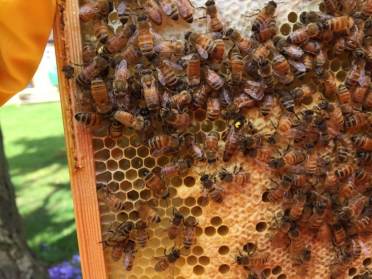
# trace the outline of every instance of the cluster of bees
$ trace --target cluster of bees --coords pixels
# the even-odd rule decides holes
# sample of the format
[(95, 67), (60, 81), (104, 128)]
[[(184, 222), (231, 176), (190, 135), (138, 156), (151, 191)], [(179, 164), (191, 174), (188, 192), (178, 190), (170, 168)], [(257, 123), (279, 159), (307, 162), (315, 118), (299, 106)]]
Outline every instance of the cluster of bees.
[[(371, 163), (372, 159), (371, 115), (372, 101), (371, 78), (372, 52), (372, 0), (354, 1), (324, 0), (322, 12), (309, 11), (300, 14), (301, 25), (286, 37), (279, 35), (276, 19), (277, 2), (271, 0), (255, 15), (249, 15), (253, 19), (251, 36), (247, 36), (224, 25), (214, 1), (208, 0), (205, 4), (208, 31), (204, 33), (191, 31), (184, 34), (184, 40), (164, 40), (152, 27), (163, 23), (165, 15), (174, 21), (183, 20), (187, 24), (199, 19), (194, 18), (195, 7), (187, 0), (149, 0), (132, 3), (125, 1), (111, 3), (104, 0), (85, 3), (80, 10), (80, 18), (83, 24), (93, 29), (96, 41), (83, 47), (83, 67), (75, 79), (84, 101), (90, 104), (90, 110), (76, 113), (75, 120), (93, 129), (107, 127), (112, 139), (122, 136), (125, 127), (136, 131), (155, 157), (165, 155), (173, 158), (172, 163), (161, 168), (159, 172), (151, 171), (144, 174), (144, 183), (156, 199), (168, 199), (169, 177), (185, 175), (194, 166), (216, 166), (231, 162), (233, 157), (243, 155), (245, 160), (253, 160), (270, 174), (272, 185), (262, 195), (263, 202), (281, 203), (282, 209), (275, 217), (275, 226), (271, 241), (274, 246), (288, 249), (295, 266), (306, 266), (311, 260), (311, 250), (304, 240), (304, 235), (311, 235), (322, 240), (328, 239), (335, 248), (337, 256), (331, 268), (332, 278), (339, 278), (344, 274), (349, 263), (361, 256), (362, 236), (372, 233)], [(124, 255), (125, 270), (132, 270), (137, 246), (145, 247), (149, 237), (148, 226), (161, 222), (155, 208), (145, 203), (139, 212), (144, 214), (136, 224), (129, 221), (111, 227), (102, 242), (112, 249), (112, 258), (117, 261)], [(224, 198), (224, 185), (231, 183), (243, 188), (249, 181), (249, 170), (236, 166), (233, 171), (221, 167), (217, 172), (200, 174), (201, 198), (220, 204)], [(248, 279), (260, 278), (256, 271), (266, 267), (269, 255), (258, 250), (255, 244), (248, 243), (236, 257), (236, 263), (249, 270)], [(175, 208), (167, 236), (174, 241), (182, 231), (184, 248), (189, 249), (194, 243), (197, 220), (186, 218)], [(214, 130), (204, 134), (202, 142), (196, 140), (193, 130), (195, 111), (204, 111), (209, 122), (224, 118), (228, 127), (222, 137)], [(334, 73), (329, 70), (329, 56), (351, 61), (344, 82), (339, 82)], [(99, 198), (115, 211), (124, 210), (124, 202), (109, 191), (105, 185), (98, 185)], [(164, 271), (181, 256), (181, 249), (174, 247), (168, 252), (164, 249), (164, 256), (156, 258), (155, 271)], [(255, 119), (246, 115), (255, 108), (270, 128), (270, 134), (254, 126)], [(74, 76), (71, 65), (63, 68), (70, 79)]]

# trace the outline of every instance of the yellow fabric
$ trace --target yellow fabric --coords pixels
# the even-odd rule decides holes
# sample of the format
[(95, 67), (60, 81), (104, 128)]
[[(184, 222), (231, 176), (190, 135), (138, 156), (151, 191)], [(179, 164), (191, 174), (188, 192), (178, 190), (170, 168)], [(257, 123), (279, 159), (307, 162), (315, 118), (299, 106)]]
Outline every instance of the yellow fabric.
[(0, 106), (6, 102), (10, 97), (27, 86), (34, 74), (40, 61), (52, 28), (56, 4), (56, 0), (0, 0)]

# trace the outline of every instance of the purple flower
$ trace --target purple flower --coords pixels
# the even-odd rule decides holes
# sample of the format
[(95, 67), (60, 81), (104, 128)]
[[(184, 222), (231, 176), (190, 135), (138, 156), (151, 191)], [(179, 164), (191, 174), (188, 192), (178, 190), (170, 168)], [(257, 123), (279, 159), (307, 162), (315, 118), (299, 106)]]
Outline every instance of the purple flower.
[(79, 255), (74, 255), (70, 262), (66, 261), (65, 261), (61, 263), (54, 266), (50, 267), (48, 271), (50, 279), (80, 279), (82, 278), (81, 274), (80, 265), (80, 259)]

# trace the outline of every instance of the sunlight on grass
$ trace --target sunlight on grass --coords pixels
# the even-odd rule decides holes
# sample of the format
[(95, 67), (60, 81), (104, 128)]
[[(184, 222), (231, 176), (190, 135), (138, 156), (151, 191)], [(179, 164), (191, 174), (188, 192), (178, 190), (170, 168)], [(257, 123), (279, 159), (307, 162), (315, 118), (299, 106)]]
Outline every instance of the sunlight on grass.
[(5, 147), (12, 179), (16, 189), (17, 203), (24, 220), (27, 239), (29, 244), (35, 253), (43, 260), (48, 263), (53, 263), (70, 258), (77, 250), (75, 228), (65, 149), (60, 104), (56, 103), (18, 106), (8, 106), (0, 109), (0, 121), (3, 130)]

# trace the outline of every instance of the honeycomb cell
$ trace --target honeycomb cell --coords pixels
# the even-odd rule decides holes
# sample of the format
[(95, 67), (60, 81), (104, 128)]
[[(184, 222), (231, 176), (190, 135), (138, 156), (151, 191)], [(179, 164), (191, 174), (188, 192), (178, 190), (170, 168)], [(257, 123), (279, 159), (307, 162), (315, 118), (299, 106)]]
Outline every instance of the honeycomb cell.
[(152, 248), (146, 247), (148, 248), (144, 248), (142, 251), (142, 254), (147, 258), (153, 258), (154, 256), (154, 250)]
[(100, 174), (96, 175), (96, 181), (98, 182), (105, 183), (109, 182), (112, 178), (112, 176), (110, 172), (109, 171), (105, 171), (107, 172), (104, 172)]
[(171, 179), (171, 183), (174, 187), (178, 187), (182, 185), (182, 178), (181, 178), (177, 176), (176, 176)]
[(146, 159), (145, 157), (144, 164), (147, 168), (152, 168), (154, 167), (156, 162), (155, 162), (154, 158), (150, 157), (147, 157)]
[(281, 273), (282, 271), (282, 267), (280, 266), (275, 266), (272, 270), (272, 274), (275, 275), (277, 275)]
[(366, 266), (368, 266), (372, 264), (372, 258), (365, 258), (363, 261), (363, 265)]
[(191, 210), (191, 214), (196, 217), (197, 217), (201, 216), (203, 212), (201, 207), (197, 206), (193, 207)]
[(195, 205), (196, 201), (194, 197), (187, 197), (184, 201), (185, 205), (191, 207), (194, 205)]
[(103, 223), (107, 223), (114, 222), (115, 220), (115, 215), (113, 214), (108, 214), (106, 215), (101, 215), (101, 222)]
[(133, 187), (138, 190), (139, 190), (143, 189), (145, 185), (144, 186), (144, 181), (141, 179), (136, 179), (133, 183)]
[(223, 225), (221, 226), (217, 229), (218, 234), (222, 235), (223, 236), (228, 234), (229, 230), (229, 228), (227, 226)]
[(94, 157), (97, 161), (98, 160), (104, 161), (110, 158), (110, 153), (108, 149), (102, 149), (102, 150), (95, 152)]
[(189, 128), (190, 133), (195, 134), (200, 130), (200, 124), (198, 123), (194, 123), (194, 124), (193, 126)]
[(199, 121), (203, 121), (206, 117), (206, 111), (204, 110), (198, 109), (200, 110), (196, 110), (194, 113), (195, 120)]
[(214, 226), (218, 226), (222, 224), (222, 220), (219, 216), (215, 216), (211, 218), (210, 223)]
[(201, 227), (197, 226), (195, 230), (196, 231), (196, 235), (197, 237), (201, 235), (202, 235), (203, 231), (203, 229)]
[(121, 189), (126, 192), (130, 190), (131, 188), (132, 190), (132, 184), (128, 181), (122, 181), (120, 184), (120, 189)]
[(287, 23), (283, 24), (280, 28), (280, 30), (281, 34), (287, 36), (290, 32), (291, 30), (291, 26), (288, 24)]
[(216, 233), (216, 229), (212, 226), (208, 226), (204, 229), (204, 233), (208, 236), (212, 236)]
[(281, 274), (276, 278), (279, 279), (286, 279), (287, 278), (286, 274)]
[(228, 254), (230, 250), (228, 246), (220, 246), (218, 250), (218, 252), (220, 255), (224, 255)]
[(139, 215), (138, 211), (134, 210), (135, 211), (131, 211), (129, 215), (129, 219), (133, 220), (134, 221), (140, 220), (139, 219)]
[(111, 181), (107, 186), (109, 191), (111, 192), (115, 192), (119, 190), (119, 183), (115, 182), (116, 181)]
[(125, 149), (124, 152), (126, 158), (132, 159), (136, 154), (136, 150), (133, 148), (131, 147), (129, 147)]
[(207, 120), (205, 120), (201, 125), (201, 129), (205, 132), (210, 132), (213, 128), (213, 123), (211, 121)]
[(116, 160), (118, 160), (122, 159), (123, 155), (123, 151), (119, 148), (115, 148), (111, 150), (111, 157)]
[(336, 76), (337, 80), (342, 82), (343, 81), (345, 80), (346, 76), (346, 72), (342, 71), (338, 71), (340, 72), (337, 72)]
[(295, 23), (296, 22), (298, 18), (297, 13), (293, 12), (290, 12), (288, 15), (288, 21), (292, 23)]
[(120, 181), (119, 182), (123, 180), (124, 178), (125, 177), (123, 172), (121, 171), (116, 171), (115, 173), (114, 171), (113, 177), (116, 181)]
[(137, 200), (139, 197), (139, 193), (137, 191), (133, 190), (131, 192), (130, 190), (127, 194), (128, 199), (132, 200), (133, 201)]
[(147, 177), (145, 176), (149, 173), (149, 169), (145, 168), (142, 168), (138, 170), (138, 176), (142, 178)]
[(226, 122), (222, 120), (216, 120), (214, 123), (215, 130), (218, 132), (223, 132), (226, 128)]
[(202, 265), (208, 265), (210, 262), (210, 258), (206, 256), (203, 256), (199, 257), (199, 263)]
[(123, 159), (119, 161), (119, 165), (120, 169), (125, 170), (129, 169), (130, 167), (130, 161), (126, 159)]
[(271, 274), (271, 269), (269, 268), (267, 268), (262, 271), (263, 278), (268, 278)]
[(354, 267), (350, 268), (349, 267), (348, 274), (349, 276), (353, 276), (357, 273), (357, 269)]
[(265, 231), (267, 227), (267, 223), (265, 222), (260, 222), (256, 224), (256, 230), (257, 232), (261, 232)]
[(104, 144), (106, 147), (111, 149), (112, 148), (115, 146), (115, 141), (111, 138), (108, 137), (104, 139)]
[(195, 185), (195, 178), (192, 176), (188, 176), (184, 178), (184, 185), (188, 187), (191, 187)]
[(187, 207), (184, 206), (180, 207), (179, 211), (185, 216), (189, 215), (190, 211), (191, 210)]
[(194, 274), (199, 275), (203, 274), (205, 270), (203, 266), (199, 265), (195, 265), (197, 266), (194, 266), (193, 270)]
[(195, 265), (197, 262), (197, 257), (193, 255), (189, 256), (187, 258), (187, 260), (186, 260), (189, 265)]
[(303, 27), (303, 25), (299, 23), (295, 23), (292, 28), (293, 31), (295, 31)]
[(198, 205), (204, 207), (208, 205), (209, 201), (209, 200), (202, 197), (198, 197), (197, 202)]
[(168, 188), (169, 197), (172, 198), (177, 196), (177, 189), (176, 189), (172, 187)]
[(105, 163), (99, 161), (95, 161), (95, 169), (97, 173), (100, 173), (106, 170), (106, 166)]
[(203, 248), (200, 246), (194, 246), (192, 249), (193, 254), (197, 256), (199, 256), (203, 254), (204, 252)]
[(126, 171), (126, 175), (127, 179), (132, 180), (136, 179), (137, 177), (137, 171), (134, 169), (130, 169)]
[(102, 149), (104, 146), (104, 142), (100, 139), (93, 139), (92, 142), (93, 149), (97, 151), (98, 150)]
[(169, 160), (169, 158), (165, 156), (162, 156), (157, 159), (157, 164), (160, 166), (166, 166), (164, 165), (168, 164)]
[(175, 207), (181, 206), (183, 203), (183, 199), (182, 199), (178, 197), (174, 198), (172, 200), (172, 205)]
[(117, 215), (117, 219), (120, 221), (125, 222), (128, 220), (128, 214), (126, 212), (122, 212)]
[(139, 136), (135, 134), (136, 135), (131, 136), (130, 139), (130, 144), (135, 147), (137, 147), (141, 145), (141, 140)]
[(142, 167), (143, 165), (143, 160), (141, 158), (137, 157), (136, 157), (132, 159), (131, 162), (132, 167), (138, 169)]
[(337, 72), (341, 67), (340, 61), (337, 59), (336, 59), (332, 61), (330, 65), (330, 69), (334, 72)]
[(148, 156), (149, 154), (149, 150), (146, 146), (142, 146), (138, 148), (137, 151), (137, 155), (141, 157), (142, 158), (144, 158)]
[(113, 171), (115, 171), (118, 167), (118, 163), (114, 160), (108, 160), (107, 162), (107, 166), (108, 170)]
[(220, 273), (224, 274), (229, 272), (230, 270), (230, 266), (226, 264), (221, 264), (223, 265), (220, 265), (218, 269)]

